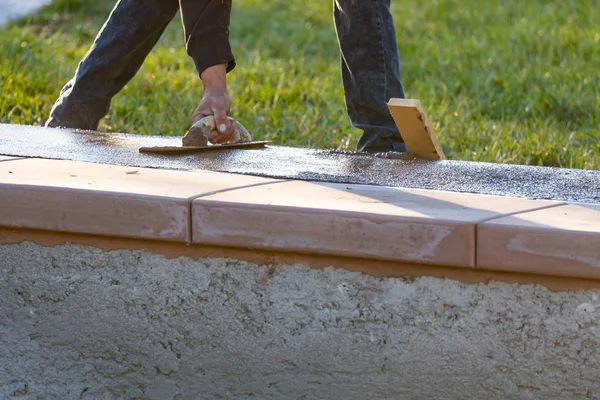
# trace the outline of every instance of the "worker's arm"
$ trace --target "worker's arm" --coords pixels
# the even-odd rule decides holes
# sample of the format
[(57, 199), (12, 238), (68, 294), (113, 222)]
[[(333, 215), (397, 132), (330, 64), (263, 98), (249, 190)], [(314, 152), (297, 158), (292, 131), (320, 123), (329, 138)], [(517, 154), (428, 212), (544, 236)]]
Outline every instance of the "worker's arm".
[(227, 91), (226, 74), (235, 67), (235, 61), (229, 42), (229, 28), (231, 8), (231, 0), (180, 0), (180, 10), (185, 33), (187, 51), (193, 60), (204, 86), (204, 96), (192, 117), (192, 123), (207, 115), (214, 115), (217, 125), (222, 137), (219, 137), (217, 142), (228, 140), (233, 133), (234, 127), (227, 118), (230, 112), (231, 100)]

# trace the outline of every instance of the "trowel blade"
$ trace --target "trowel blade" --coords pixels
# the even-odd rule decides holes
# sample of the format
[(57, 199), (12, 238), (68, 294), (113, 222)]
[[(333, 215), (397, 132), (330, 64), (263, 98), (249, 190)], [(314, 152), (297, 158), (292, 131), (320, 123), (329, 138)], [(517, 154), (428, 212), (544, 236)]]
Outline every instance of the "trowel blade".
[(253, 142), (236, 143), (226, 144), (220, 144), (205, 146), (186, 146), (148, 147), (143, 147), (139, 149), (139, 153), (166, 154), (173, 154), (192, 153), (210, 151), (245, 148), (251, 149), (254, 148), (261, 148), (272, 141), (255, 141)]

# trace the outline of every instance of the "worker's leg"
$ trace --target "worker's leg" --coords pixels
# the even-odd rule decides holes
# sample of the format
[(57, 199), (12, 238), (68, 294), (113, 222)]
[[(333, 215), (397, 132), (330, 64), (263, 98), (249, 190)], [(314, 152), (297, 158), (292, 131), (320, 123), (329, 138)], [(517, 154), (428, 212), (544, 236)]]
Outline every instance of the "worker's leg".
[(358, 151), (380, 152), (391, 151), (407, 151), (405, 146), (388, 109), (387, 104), (390, 98), (404, 98), (404, 93), (400, 78), (399, 59), (395, 29), (390, 7), (390, 0), (334, 0), (334, 18), (341, 52), (342, 76), (345, 92), (345, 98), (349, 116), (354, 126), (364, 131), (357, 147)]
[(51, 112), (46, 125), (53, 127), (63, 127), (96, 130), (99, 120), (107, 114), (112, 99), (138, 71), (147, 55), (152, 49), (178, 10), (178, 0), (119, 0), (95, 40), (92, 46), (79, 65), (72, 80), (65, 85)]

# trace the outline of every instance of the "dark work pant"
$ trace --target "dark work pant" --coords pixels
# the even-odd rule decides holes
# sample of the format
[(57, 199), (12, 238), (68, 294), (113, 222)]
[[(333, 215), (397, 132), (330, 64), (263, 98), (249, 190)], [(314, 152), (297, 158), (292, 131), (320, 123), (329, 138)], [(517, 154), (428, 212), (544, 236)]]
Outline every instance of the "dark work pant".
[(334, 17), (341, 53), (342, 76), (345, 92), (345, 98), (349, 116), (354, 126), (364, 131), (357, 146), (357, 151), (407, 151), (386, 104), (390, 98), (404, 98), (404, 92), (400, 77), (398, 48), (394, 23), (390, 8), (390, 0), (334, 0)]
[(96, 130), (99, 122), (108, 112), (112, 98), (133, 78), (179, 9), (179, 0), (119, 0), (99, 33), (90, 49), (78, 66), (74, 76), (63, 88), (59, 97), (52, 109), (46, 125), (91, 130)]
[[(390, 9), (390, 0), (335, 0), (334, 15), (342, 58), (342, 76), (348, 113), (354, 126), (364, 131), (357, 147), (357, 151), (405, 151), (406, 149), (387, 107), (387, 101), (393, 97), (404, 97), (399, 71), (399, 59), (394, 25)], [(50, 114), (46, 125), (95, 130), (99, 122), (108, 112), (112, 98), (132, 79), (178, 10), (178, 0), (119, 0), (89, 51), (80, 63), (73, 78), (64, 87)]]

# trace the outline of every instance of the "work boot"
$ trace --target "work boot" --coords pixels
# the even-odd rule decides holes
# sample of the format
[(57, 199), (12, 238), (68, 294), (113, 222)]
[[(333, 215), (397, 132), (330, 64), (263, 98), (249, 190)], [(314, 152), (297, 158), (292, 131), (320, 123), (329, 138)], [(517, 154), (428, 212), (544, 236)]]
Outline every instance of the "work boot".
[(382, 128), (370, 129), (365, 130), (357, 145), (357, 152), (378, 153), (391, 152), (406, 153), (408, 150), (406, 145), (399, 134), (395, 124), (393, 128), (383, 129)]

